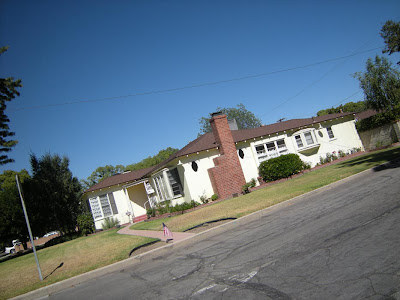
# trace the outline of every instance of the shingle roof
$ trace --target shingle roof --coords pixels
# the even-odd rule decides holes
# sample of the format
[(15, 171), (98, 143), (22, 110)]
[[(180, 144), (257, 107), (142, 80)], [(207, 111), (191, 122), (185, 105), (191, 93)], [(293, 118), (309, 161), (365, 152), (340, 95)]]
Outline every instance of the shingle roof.
[(121, 184), (127, 183), (139, 180), (140, 179), (147, 174), (154, 168), (152, 167), (150, 168), (143, 169), (136, 171), (132, 171), (114, 175), (105, 179), (97, 184), (96, 184), (84, 192), (89, 192), (105, 188), (116, 185)]
[(358, 113), (355, 114), (356, 119), (361, 120), (368, 118), (377, 114), (378, 112), (372, 109), (371, 109)]
[[(215, 148), (218, 146), (216, 143), (213, 133), (209, 132), (200, 136), (172, 155), (167, 159), (154, 167), (126, 173), (118, 174), (108, 178), (93, 186), (85, 192), (89, 192), (116, 185), (136, 181), (144, 178), (151, 173), (163, 167), (173, 160), (179, 157)], [(279, 132), (281, 132), (306, 126), (355, 114), (353, 113), (336, 113), (317, 117), (301, 119), (294, 119), (263, 126), (256, 128), (232, 131), (234, 142), (239, 142)]]

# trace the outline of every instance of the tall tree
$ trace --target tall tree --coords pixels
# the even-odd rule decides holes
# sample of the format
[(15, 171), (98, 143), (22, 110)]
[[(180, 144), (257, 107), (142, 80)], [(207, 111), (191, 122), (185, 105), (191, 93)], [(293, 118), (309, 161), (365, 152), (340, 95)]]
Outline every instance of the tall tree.
[[(248, 111), (242, 103), (241, 103), (236, 106), (238, 107), (228, 108), (222, 108), (218, 107), (215, 111), (220, 111), (225, 114), (226, 114), (228, 119), (235, 119), (239, 129), (244, 129), (260, 127), (262, 124), (261, 120), (255, 116), (252, 112)], [(200, 126), (200, 131), (199, 135), (209, 132), (211, 132), (211, 126), (209, 122), (211, 116), (207, 116), (209, 117), (204, 117), (200, 118), (199, 122)]]
[(367, 61), (366, 66), (366, 72), (358, 72), (354, 74), (354, 77), (358, 79), (360, 83), (360, 87), (364, 90), (364, 96), (367, 107), (380, 111), (393, 111), (400, 104), (400, 72), (391, 67), (391, 63), (384, 57), (376, 56), (374, 62), (370, 57)]
[[(381, 30), (380, 36), (383, 38), (386, 45), (385, 50), (384, 48), (383, 53), (389, 53), (389, 56), (390, 55), (396, 52), (400, 52), (400, 22), (395, 22), (391, 20), (388, 20), (384, 25)], [(396, 64), (400, 64), (400, 60), (399, 62)]]
[(27, 226), (25, 220), (18, 190), (16, 183), (16, 175), (18, 175), (20, 182), (23, 184), (31, 178), (26, 170), (18, 172), (7, 170), (0, 175), (0, 243), (0, 247), (3, 248), (5, 243), (6, 244), (10, 245), (11, 240), (18, 239), (22, 242), (26, 242), (28, 234)]
[[(15, 80), (12, 76), (7, 78), (0, 78), (0, 166), (15, 161), (8, 157), (7, 153), (11, 151), (14, 146), (19, 142), (9, 138), (15, 135), (15, 133), (11, 132), (8, 124), (10, 121), (8, 117), (5, 113), (6, 108), (9, 101), (20, 95), (17, 88), (22, 87), (21, 79)], [(0, 55), (6, 51), (7, 51), (8, 47), (0, 47)]]
[(69, 168), (69, 160), (66, 156), (62, 157), (55, 155), (47, 154), (39, 158), (32, 154), (30, 160), (32, 171), (32, 179), (26, 182), (24, 185), (26, 197), (27, 207), (33, 214), (31, 222), (36, 234), (43, 234), (49, 231), (56, 230), (63, 232), (75, 231), (77, 217), (80, 211), (80, 199), (81, 187), (77, 178), (73, 176)]
[(126, 169), (123, 165), (118, 165), (114, 166), (110, 165), (106, 165), (106, 166), (99, 167), (94, 171), (91, 174), (86, 180), (81, 180), (82, 186), (83, 184), (84, 189), (87, 189), (96, 184), (107, 178), (122, 172)]

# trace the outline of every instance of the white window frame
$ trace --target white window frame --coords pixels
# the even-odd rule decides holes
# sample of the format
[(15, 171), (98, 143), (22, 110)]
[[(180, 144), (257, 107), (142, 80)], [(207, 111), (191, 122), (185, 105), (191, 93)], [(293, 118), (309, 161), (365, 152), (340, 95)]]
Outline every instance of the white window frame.
[[(183, 183), (174, 182), (170, 179), (170, 175), (173, 178), (171, 171), (175, 169), (177, 173), (178, 172), (177, 168), (173, 168), (171, 169), (165, 169), (154, 175), (153, 178), (154, 185), (158, 196), (159, 202), (163, 202), (164, 201), (182, 197), (183, 195), (183, 186), (180, 185)], [(174, 195), (173, 185), (175, 185), (176, 183), (179, 187), (179, 194)], [(179, 177), (179, 172), (178, 175)]]
[(164, 171), (157, 174), (153, 177), (153, 180), (156, 190), (158, 196), (160, 201), (162, 202), (170, 199), (170, 197), (168, 189), (166, 188), (166, 184), (164, 178), (165, 178), (164, 173)]
[[(278, 156), (286, 154), (288, 150), (286, 145), (285, 138), (282, 138), (271, 141), (267, 141), (260, 144), (255, 145), (254, 148), (257, 155), (258, 161), (260, 163), (267, 160), (271, 158), (278, 157)], [(278, 146), (278, 142), (283, 142), (284, 147), (283, 148), (281, 143)], [(271, 147), (271, 144), (273, 144), (273, 147)]]
[[(307, 130), (299, 131), (293, 134), (292, 136), (295, 142), (296, 147), (297, 145), (297, 150), (302, 150), (312, 148), (319, 145), (319, 143), (316, 135), (315, 134), (315, 129), (309, 129)], [(311, 138), (312, 142), (309, 142), (309, 140), (306, 135), (307, 135)], [(299, 143), (303, 144), (300, 147)]]
[[(103, 194), (98, 196), (89, 198), (89, 203), (91, 208), (91, 212), (93, 217), (95, 221), (106, 218), (114, 215), (113, 214), (113, 213), (110, 201), (108, 195), (109, 194)], [(105, 196), (107, 200), (107, 205), (110, 212), (110, 214), (105, 215), (103, 207), (104, 208), (106, 207), (106, 205), (102, 205), (100, 198)]]

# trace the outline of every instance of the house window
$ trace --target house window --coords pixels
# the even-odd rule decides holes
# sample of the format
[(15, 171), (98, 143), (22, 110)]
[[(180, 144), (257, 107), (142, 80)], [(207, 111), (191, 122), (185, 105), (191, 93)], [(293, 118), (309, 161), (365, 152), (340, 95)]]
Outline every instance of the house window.
[(283, 139), (281, 140), (276, 141), (279, 153), (283, 153), (287, 151), (287, 148), (285, 143)]
[(280, 139), (282, 140), (278, 140), (271, 142), (269, 142), (264, 145), (265, 144), (255, 146), (259, 162), (261, 162), (271, 158), (279, 156), (287, 152), (286, 143), (285, 145), (284, 139)]
[(276, 148), (275, 142), (270, 142), (272, 143), (267, 143), (266, 145), (268, 153), (269, 158), (277, 157), (278, 155), (278, 154), (276, 150), (277, 146)]
[(306, 141), (307, 145), (311, 145), (315, 143), (314, 142), (311, 132), (305, 132), (304, 134)]
[(258, 158), (260, 162), (261, 162), (267, 159), (268, 157), (266, 153), (266, 151), (264, 145), (259, 145), (255, 147)]
[(327, 132), (330, 139), (333, 139), (334, 137), (334, 135), (331, 127), (327, 127)]
[(244, 151), (241, 149), (239, 149), (238, 152), (239, 157), (242, 159), (244, 158)]
[(105, 218), (113, 215), (118, 213), (114, 198), (112, 193), (108, 194), (106, 194), (91, 198), (89, 200), (90, 205), (92, 214), (94, 219), (97, 220), (95, 219)]
[(108, 199), (107, 195), (103, 195), (99, 197), (101, 208), (103, 212), (103, 216), (106, 217), (112, 215), (111, 207)]
[(103, 216), (100, 204), (97, 197), (93, 198), (90, 198), (89, 201), (91, 209), (91, 210), (93, 217), (95, 220), (103, 217)]
[(160, 199), (160, 201), (164, 201), (168, 199), (169, 199), (169, 197), (164, 181), (164, 177), (162, 173), (154, 177), (155, 186)]
[(296, 134), (294, 136), (295, 142), (296, 140), (297, 147), (300, 151), (309, 149), (314, 147), (319, 146), (318, 140), (316, 138), (315, 134), (313, 130), (306, 130), (308, 131), (303, 131)]
[(167, 170), (167, 174), (171, 189), (174, 197), (177, 196), (179, 196), (183, 194), (182, 192), (182, 188), (180, 180), (179, 175), (177, 168), (176, 168), (168, 171)]
[(298, 148), (300, 148), (304, 147), (302, 140), (300, 135), (296, 135), (295, 138)]

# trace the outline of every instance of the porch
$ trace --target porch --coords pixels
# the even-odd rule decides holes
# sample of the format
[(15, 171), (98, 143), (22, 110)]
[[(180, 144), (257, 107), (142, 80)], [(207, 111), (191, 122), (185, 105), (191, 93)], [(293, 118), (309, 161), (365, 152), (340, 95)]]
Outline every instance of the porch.
[(146, 213), (147, 209), (154, 206), (157, 202), (157, 197), (155, 192), (147, 179), (142, 181), (133, 183), (123, 186), (126, 198), (128, 209), (126, 214), (130, 216), (134, 222), (137, 222), (146, 219)]

